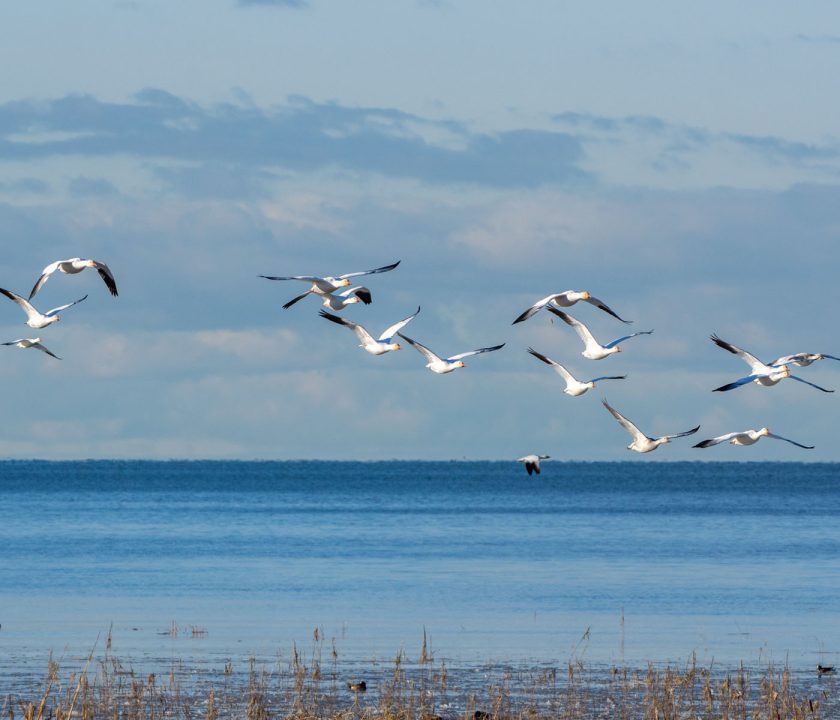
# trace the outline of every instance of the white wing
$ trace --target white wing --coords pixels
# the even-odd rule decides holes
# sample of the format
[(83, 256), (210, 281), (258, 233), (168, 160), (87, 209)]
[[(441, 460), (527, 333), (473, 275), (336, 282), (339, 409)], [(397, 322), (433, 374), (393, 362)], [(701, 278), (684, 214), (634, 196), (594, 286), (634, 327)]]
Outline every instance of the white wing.
[(692, 446), (695, 448), (704, 448), (713, 446), (733, 439), (734, 438), (746, 434), (743, 432), (732, 432), (703, 441)]
[(42, 316), (28, 301), (15, 293), (0, 287), (0, 293), (1, 293), (18, 304), (26, 314), (28, 319), (38, 318)]
[(612, 341), (603, 347), (608, 349), (613, 347), (617, 345), (625, 340), (632, 338), (639, 335), (652, 334), (654, 331), (639, 331), (629, 335), (621, 337), (617, 339)]
[(357, 336), (363, 344), (372, 343), (376, 342), (367, 330), (359, 324), (344, 318), (332, 314), (327, 312), (322, 309), (318, 312), (320, 316), (337, 324), (343, 325), (351, 329)]
[(606, 408), (621, 425), (633, 436), (634, 440), (652, 440), (638, 429), (635, 425), (616, 410), (605, 400), (601, 401)]
[(30, 293), (29, 298), (31, 300), (43, 286), (49, 278), (58, 268), (62, 261), (57, 261), (50, 264), (44, 268), (41, 275)]
[(417, 311), (411, 315), (390, 326), (379, 336), (379, 341), (382, 342), (390, 341), (396, 333), (411, 321), (420, 311), (419, 305)]
[(442, 362), (441, 358), (435, 354), (425, 346), (420, 343), (415, 341), (401, 333), (397, 333), (397, 335), (405, 340), (423, 355), (424, 355), (429, 362)]
[(337, 279), (342, 279), (385, 272), (392, 270), (400, 264), (400, 260), (395, 263), (367, 271), (348, 273), (338, 276)]
[(45, 315), (47, 317), (51, 317), (60, 312), (70, 307), (83, 301), (87, 298), (87, 294), (81, 298), (77, 300), (72, 302), (52, 309), (46, 312)]
[(531, 317), (550, 302), (556, 298), (561, 297), (568, 294), (569, 290), (564, 292), (550, 295), (538, 301), (533, 305), (522, 313), (514, 320), (512, 324), (516, 324), (525, 321)]
[(720, 347), (732, 353), (737, 355), (749, 365), (753, 371), (753, 374), (763, 374), (766, 370), (767, 366), (752, 354), (732, 344), (725, 341), (714, 334), (709, 337), (713, 342)]
[(600, 345), (586, 326), (582, 323), (568, 314), (553, 307), (549, 306), (547, 309), (554, 314), (559, 317), (567, 324), (571, 326), (577, 333), (582, 341), (588, 346), (593, 346), (600, 347)]
[(495, 346), (482, 348), (462, 353), (448, 357), (446, 361), (454, 362), (463, 358), (487, 352), (490, 352), (498, 350), (504, 347), (505, 343)]
[(560, 364), (541, 354), (529, 347), (528, 352), (550, 366), (568, 383), (574, 383), (576, 380), (566, 368)]
[(276, 281), (293, 280), (297, 280), (311, 282), (325, 281), (323, 277), (303, 275), (297, 276), (271, 276), (259, 275), (259, 277)]

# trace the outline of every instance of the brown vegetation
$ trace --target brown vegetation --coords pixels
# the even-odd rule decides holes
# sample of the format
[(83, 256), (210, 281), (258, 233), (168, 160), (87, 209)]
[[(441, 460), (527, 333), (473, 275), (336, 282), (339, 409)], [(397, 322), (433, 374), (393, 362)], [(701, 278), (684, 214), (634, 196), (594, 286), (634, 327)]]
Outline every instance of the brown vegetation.
[(312, 648), (305, 654), (295, 646), (288, 661), (269, 667), (252, 660), (238, 673), (229, 661), (218, 671), (199, 670), (181, 662), (158, 672), (136, 671), (111, 654), (110, 633), (104, 654), (98, 659), (93, 651), (82, 666), (68, 671), (64, 680), (58, 663), (50, 657), (44, 681), (27, 693), (25, 688), (0, 700), (0, 718), (12, 720), (70, 720), (267, 720), (278, 717), (293, 720), (543, 720), (819, 720), (840, 716), (833, 677), (818, 674), (794, 676), (788, 668), (729, 669), (698, 668), (694, 662), (685, 667), (593, 668), (573, 659), (565, 668), (492, 666), (455, 670), (433, 660), (425, 636), (418, 660), (409, 662), (402, 650), (390, 663), (341, 664), (333, 641), (326, 667), (322, 666), (323, 635), (316, 632)]

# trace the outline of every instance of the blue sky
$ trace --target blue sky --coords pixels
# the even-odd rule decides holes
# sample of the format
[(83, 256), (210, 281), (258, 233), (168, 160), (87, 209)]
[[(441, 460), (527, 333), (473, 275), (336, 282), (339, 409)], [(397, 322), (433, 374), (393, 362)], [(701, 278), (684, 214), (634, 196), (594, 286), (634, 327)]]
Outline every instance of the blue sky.
[[(840, 141), (836, 134), (840, 12), (834, 5), (633, 3), (357, 2), (219, 0), (215, 2), (30, 3), (4, 7), (0, 63), (14, 69), (0, 89), (0, 234), (6, 254), (0, 285), (25, 295), (49, 261), (79, 255), (105, 260), (116, 274), (121, 297), (112, 299), (95, 273), (53, 278), (35, 300), (42, 310), (90, 294), (58, 324), (38, 334), (63, 360), (2, 347), (7, 400), (16, 417), (0, 441), (4, 457), (459, 458), (508, 458), (534, 451), (580, 460), (629, 460), (628, 437), (600, 405), (602, 395), (652, 435), (703, 425), (697, 439), (765, 424), (781, 435), (818, 445), (812, 452), (765, 440), (754, 448), (691, 449), (687, 439), (656, 451), (649, 460), (839, 459), (835, 440), (839, 398), (789, 381), (770, 389), (749, 386), (721, 396), (710, 389), (745, 374), (746, 366), (708, 341), (712, 331), (766, 360), (798, 351), (840, 353), (834, 316), (840, 220)], [(375, 331), (423, 307), (406, 333), (445, 355), (505, 341), (503, 351), (470, 359), (465, 369), (444, 377), (431, 375), (412, 348), (377, 358), (361, 352), (352, 333), (318, 318), (314, 297), (280, 310), (305, 285), (264, 281), (257, 275), (339, 274), (399, 261), (397, 271), (368, 278), (375, 303), (344, 312)], [(622, 355), (598, 362), (582, 359), (577, 337), (542, 314), (514, 328), (510, 322), (538, 297), (568, 289), (588, 290), (653, 335), (629, 340)], [(530, 345), (582, 376), (628, 373), (627, 381), (603, 384), (580, 399), (563, 396), (559, 378), (525, 351)], [(620, 323), (588, 306), (570, 311), (606, 340), (625, 333)], [(0, 321), (6, 340), (33, 336), (17, 306), (2, 299)], [(794, 372), (825, 387), (840, 388), (840, 362), (826, 361)]]

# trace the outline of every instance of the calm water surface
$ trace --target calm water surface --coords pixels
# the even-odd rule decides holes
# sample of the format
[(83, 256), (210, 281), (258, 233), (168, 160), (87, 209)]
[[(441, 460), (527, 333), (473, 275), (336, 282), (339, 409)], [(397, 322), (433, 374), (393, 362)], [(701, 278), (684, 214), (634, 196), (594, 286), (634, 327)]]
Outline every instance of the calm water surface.
[[(114, 652), (134, 658), (184, 657), (214, 663), (230, 658), (287, 656), (293, 644), (308, 645), (317, 626), (345, 659), (392, 658), (400, 648), (417, 655), (425, 628), (436, 656), (464, 664), (491, 660), (564, 662), (574, 655), (593, 663), (683, 662), (695, 652), (700, 662), (777, 661), (804, 668), (840, 659), (840, 465), (763, 463), (545, 463), (542, 476), (528, 477), (517, 463), (469, 462), (10, 462), (0, 464), (0, 663), (43, 668), (47, 654), (82, 656), (113, 626)], [(165, 634), (174, 621), (180, 630), (175, 637)]]

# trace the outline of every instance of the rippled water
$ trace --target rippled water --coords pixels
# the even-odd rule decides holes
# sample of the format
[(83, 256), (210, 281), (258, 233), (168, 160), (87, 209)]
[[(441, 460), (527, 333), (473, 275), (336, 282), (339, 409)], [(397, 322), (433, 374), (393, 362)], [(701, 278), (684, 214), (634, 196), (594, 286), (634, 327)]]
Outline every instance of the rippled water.
[[(596, 664), (683, 661), (696, 653), (700, 661), (736, 662), (774, 659), (807, 668), (840, 660), (840, 465), (779, 463), (545, 463), (542, 476), (528, 477), (517, 463), (469, 462), (95, 462), (0, 462), (0, 645), (5, 663), (42, 669), (49, 651), (81, 657), (111, 625), (115, 652), (135, 659), (181, 657), (211, 664), (246, 656), (274, 657), (309, 641), (316, 626), (345, 660), (392, 657), (401, 647), (418, 654), (425, 627), (436, 655), (466, 664), (490, 661), (563, 662), (574, 654)], [(180, 632), (166, 634), (174, 621)]]

